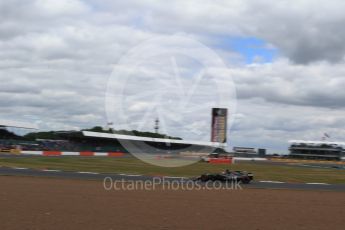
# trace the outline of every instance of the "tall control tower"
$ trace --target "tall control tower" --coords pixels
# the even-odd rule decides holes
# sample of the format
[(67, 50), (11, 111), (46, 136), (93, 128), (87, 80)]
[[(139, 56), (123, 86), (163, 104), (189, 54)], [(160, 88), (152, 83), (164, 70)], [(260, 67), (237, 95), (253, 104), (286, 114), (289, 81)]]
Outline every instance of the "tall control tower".
[(227, 109), (225, 108), (212, 108), (212, 117), (211, 136), (211, 142), (226, 143), (227, 139)]

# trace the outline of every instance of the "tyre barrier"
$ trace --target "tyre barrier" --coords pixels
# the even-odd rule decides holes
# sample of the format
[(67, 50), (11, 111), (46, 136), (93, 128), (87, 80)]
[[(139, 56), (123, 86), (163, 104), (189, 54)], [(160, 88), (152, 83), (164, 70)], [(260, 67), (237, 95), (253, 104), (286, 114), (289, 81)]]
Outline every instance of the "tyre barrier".
[(73, 152), (53, 151), (22, 151), (21, 150), (20, 155), (26, 155), (45, 156), (74, 156), (91, 157), (96, 156), (115, 157), (119, 157), (124, 156), (124, 153), (120, 152), (93, 152), (89, 151)]

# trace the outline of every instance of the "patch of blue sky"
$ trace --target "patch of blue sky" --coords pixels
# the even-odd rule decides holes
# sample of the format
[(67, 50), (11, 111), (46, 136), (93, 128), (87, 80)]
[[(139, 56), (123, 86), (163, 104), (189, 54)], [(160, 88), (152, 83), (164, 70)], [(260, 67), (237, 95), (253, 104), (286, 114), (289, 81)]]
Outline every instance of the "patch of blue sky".
[(273, 47), (263, 40), (258, 38), (252, 37), (223, 37), (217, 39), (216, 47), (220, 49), (238, 53), (243, 56), (245, 62), (248, 64), (260, 62), (261, 63), (267, 63), (271, 62), (276, 58), (278, 53), (277, 49)]

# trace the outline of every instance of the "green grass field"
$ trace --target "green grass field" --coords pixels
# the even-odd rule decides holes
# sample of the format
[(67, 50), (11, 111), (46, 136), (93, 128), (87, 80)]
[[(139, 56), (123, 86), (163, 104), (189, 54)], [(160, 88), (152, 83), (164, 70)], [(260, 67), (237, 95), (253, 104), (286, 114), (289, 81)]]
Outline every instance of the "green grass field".
[(286, 165), (263, 164), (254, 162), (238, 163), (233, 165), (215, 164), (216, 165), (200, 162), (185, 167), (171, 168), (154, 166), (143, 162), (135, 158), (122, 158), (84, 157), (16, 157), (12, 158), (0, 156), (0, 166), (33, 168), (40, 169), (56, 169), (68, 171), (85, 171), (92, 172), (115, 173), (125, 173), (151, 175), (172, 176), (183, 176), (190, 177), (197, 176), (203, 173), (220, 172), (227, 168), (234, 170), (243, 170), (251, 172), (255, 174), (255, 180), (275, 180), (279, 181), (303, 183), (308, 182), (333, 183), (345, 183), (345, 170), (332, 169), (309, 168)]

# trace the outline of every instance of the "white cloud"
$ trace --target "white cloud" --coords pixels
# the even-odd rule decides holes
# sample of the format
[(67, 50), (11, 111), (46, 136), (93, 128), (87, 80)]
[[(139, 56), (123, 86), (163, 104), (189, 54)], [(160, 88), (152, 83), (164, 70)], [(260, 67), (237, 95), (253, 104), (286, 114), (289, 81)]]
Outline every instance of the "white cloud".
[[(262, 147), (269, 145), (275, 149), (284, 149), (287, 139), (304, 138), (317, 139), (325, 130), (335, 139), (345, 139), (344, 128), (345, 122), (342, 117), (345, 109), (345, 61), (344, 57), (345, 47), (344, 16), (345, 3), (341, 1), (319, 1), (305, 0), (296, 2), (264, 0), (256, 1), (201, 1), (194, 0), (161, 2), (148, 0), (124, 1), (39, 1), (0, 1), (0, 102), (2, 118), (22, 120), (39, 123), (44, 129), (66, 129), (105, 124), (104, 99), (107, 81), (113, 67), (127, 51), (144, 41), (156, 35), (180, 34), (198, 40), (214, 48), (230, 68), (229, 71), (214, 71), (220, 79), (230, 75), (234, 77), (237, 89), (239, 107), (230, 141), (234, 145), (251, 145)], [(218, 37), (223, 39), (238, 37), (253, 37), (264, 41), (266, 46), (277, 48), (279, 57), (270, 63), (243, 64), (240, 54), (218, 44)], [(204, 136), (209, 131), (209, 127), (200, 134), (200, 130), (207, 126), (208, 112), (204, 112), (204, 117), (199, 120), (194, 116), (177, 117), (182, 123), (171, 130), (167, 130), (168, 134), (189, 139), (189, 133), (184, 130), (185, 126), (198, 136)], [(141, 110), (152, 102), (149, 97), (144, 100), (134, 100), (130, 107), (132, 119), (139, 119)], [(190, 75), (196, 64), (180, 58), (182, 74)], [(158, 71), (145, 73), (156, 78), (168, 78), (173, 72)], [(165, 95), (174, 99), (184, 92), (169, 92)], [(127, 91), (131, 93), (141, 90), (137, 85)], [(164, 68), (169, 63), (156, 61)], [(174, 89), (165, 85), (161, 90)], [(199, 103), (204, 102), (200, 93)], [(183, 85), (187, 86), (189, 81), (184, 81)], [(148, 122), (148, 128), (154, 125)]]
[(34, 3), (34, 7), (38, 9), (42, 14), (45, 14), (50, 16), (73, 15), (83, 13), (89, 11), (89, 6), (83, 2), (78, 0), (61, 0), (57, 1), (51, 0), (36, 0)]
[(239, 98), (261, 98), (269, 102), (275, 102), (285, 104), (289, 104), (320, 107), (337, 108), (345, 108), (345, 91), (342, 89), (345, 84), (345, 63), (331, 64), (327, 62), (321, 62), (310, 65), (295, 65), (286, 60), (278, 60), (271, 63), (255, 65), (249, 65), (244, 68), (232, 68), (232, 74), (235, 78)]

